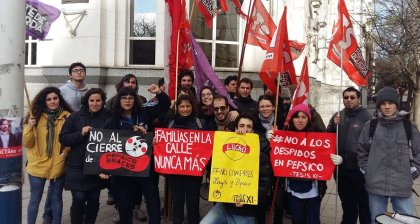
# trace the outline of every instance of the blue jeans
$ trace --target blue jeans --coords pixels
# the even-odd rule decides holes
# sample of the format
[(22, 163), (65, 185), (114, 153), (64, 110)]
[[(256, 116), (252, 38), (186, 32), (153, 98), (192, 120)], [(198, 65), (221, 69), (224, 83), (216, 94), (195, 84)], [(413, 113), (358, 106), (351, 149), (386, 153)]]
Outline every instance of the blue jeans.
[[(30, 198), (28, 206), (27, 217), (27, 223), (30, 224), (36, 223), (37, 216), (40, 202), (43, 194), (45, 183), (47, 179), (43, 178), (36, 177), (28, 174), (30, 185)], [(50, 180), (50, 184), (47, 196), (50, 200), (51, 205), (51, 209), (53, 220), (52, 220), (54, 224), (58, 224), (61, 223), (62, 211), (63, 207), (62, 196), (64, 181), (64, 174), (58, 178)], [(48, 212), (48, 203), (46, 203), (46, 212)]]
[(201, 221), (200, 224), (254, 224), (255, 222), (255, 217), (253, 216), (243, 216), (232, 214), (228, 214), (225, 208), (223, 203), (216, 203), (216, 204), (206, 215)]
[(72, 195), (72, 204), (70, 209), (71, 223), (74, 224), (94, 224), (96, 220), (99, 209), (99, 205), (100, 189), (94, 189), (96, 190), (80, 191), (71, 191)]
[(372, 220), (372, 224), (376, 223), (375, 222), (375, 218), (379, 215), (384, 214), (385, 211), (387, 211), (387, 207), (389, 198), (391, 199), (391, 203), (394, 211), (397, 213), (407, 215), (414, 215), (414, 210), (412, 196), (406, 197), (385, 196), (377, 195), (369, 193), (369, 204)]

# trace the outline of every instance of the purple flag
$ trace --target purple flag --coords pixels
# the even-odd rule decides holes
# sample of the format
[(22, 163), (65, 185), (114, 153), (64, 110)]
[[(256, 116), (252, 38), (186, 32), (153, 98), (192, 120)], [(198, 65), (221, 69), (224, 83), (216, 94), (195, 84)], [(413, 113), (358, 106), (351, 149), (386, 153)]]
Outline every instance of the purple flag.
[(209, 63), (204, 53), (199, 45), (196, 41), (192, 33), (190, 31), (190, 39), (191, 41), (194, 64), (195, 76), (196, 87), (198, 92), (205, 86), (211, 87), (219, 94), (227, 97), (229, 105), (233, 108), (237, 110), (237, 106), (234, 103), (229, 97), (227, 91), (219, 78), (214, 71), (212, 67)]
[(37, 39), (44, 40), (47, 35), (49, 31), (51, 25), (60, 15), (61, 11), (54, 7), (40, 2), (36, 0), (26, 0), (26, 19), (25, 17), (26, 25), (26, 34), (33, 37)]

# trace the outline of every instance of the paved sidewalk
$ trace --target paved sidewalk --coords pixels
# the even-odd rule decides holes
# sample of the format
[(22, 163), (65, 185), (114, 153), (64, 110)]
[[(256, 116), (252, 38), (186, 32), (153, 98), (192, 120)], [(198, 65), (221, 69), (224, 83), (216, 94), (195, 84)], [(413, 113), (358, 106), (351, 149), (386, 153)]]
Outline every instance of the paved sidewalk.
[[(321, 223), (329, 224), (340, 223), (342, 214), (340, 201), (338, 197), (336, 197), (335, 182), (333, 179), (328, 182), (328, 188), (327, 193), (324, 198), (321, 205)], [(106, 205), (107, 195), (107, 191), (103, 190), (101, 193), (100, 202), (100, 208), (97, 220), (97, 223), (104, 224), (113, 224), (112, 220), (117, 213), (113, 206)], [(63, 194), (63, 211), (62, 224), (70, 224), (70, 219), (69, 214), (71, 203), (71, 196), (70, 192), (66, 191)], [(29, 199), (29, 184), (26, 173), (25, 182), (23, 189), (23, 199), (22, 204), (23, 208), (22, 215), (22, 223), (26, 223), (27, 210), (27, 206)], [(202, 216), (204, 216), (213, 204), (203, 200), (201, 200), (200, 211)], [(37, 223), (42, 224), (42, 215), (47, 186), (45, 188), (43, 200), (41, 202)], [(420, 198), (414, 195), (414, 203), (416, 208), (417, 214), (420, 214)], [(416, 180), (414, 187), (418, 193), (420, 191), (420, 180)], [(162, 177), (160, 183), (161, 195), (161, 200), (163, 200), (163, 179)], [(142, 223), (148, 223), (146, 222), (140, 222), (134, 218), (133, 220), (135, 224)], [(285, 218), (283, 223), (292, 223), (289, 219)], [(162, 220), (162, 223), (171, 223), (164, 220)], [(145, 209), (145, 204), (143, 203), (141, 208)]]

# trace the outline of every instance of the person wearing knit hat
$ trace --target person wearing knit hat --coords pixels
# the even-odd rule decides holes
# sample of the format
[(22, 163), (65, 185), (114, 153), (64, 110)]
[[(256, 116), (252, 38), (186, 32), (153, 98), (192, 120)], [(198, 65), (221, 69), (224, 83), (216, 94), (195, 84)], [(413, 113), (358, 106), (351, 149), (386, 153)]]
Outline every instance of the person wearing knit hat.
[[(365, 186), (369, 196), (369, 207), (371, 214), (371, 222), (375, 223), (376, 216), (387, 211), (388, 201), (391, 201), (393, 209), (396, 213), (410, 215), (415, 215), (415, 209), (413, 205), (412, 192), (412, 187), (414, 180), (420, 176), (420, 134), (416, 126), (410, 121), (405, 118), (403, 114), (398, 111), (399, 101), (398, 94), (396, 90), (390, 87), (385, 87), (378, 92), (377, 99), (377, 106), (379, 110), (377, 121), (373, 119), (365, 124), (358, 141), (357, 159), (359, 168), (364, 174), (364, 178), (366, 182)], [(376, 126), (372, 137), (371, 130), (371, 123), (376, 122)], [(409, 136), (407, 128), (411, 128), (411, 139)]]
[(399, 96), (397, 90), (391, 87), (387, 86), (386, 86), (378, 92), (376, 102), (376, 107), (379, 108), (381, 103), (382, 103), (385, 101), (389, 101), (394, 103), (398, 106), (400, 105)]
[[(327, 187), (325, 181), (309, 179), (291, 178), (287, 178), (287, 187), (289, 207), (292, 218), (292, 223), (320, 223), (320, 208), (322, 197), (325, 195)], [(311, 119), (312, 117), (308, 106), (304, 104), (299, 104), (292, 107), (289, 113), (291, 113), (291, 118), (289, 122), (288, 131), (303, 132), (324, 132), (311, 124)], [(331, 160), (335, 165), (339, 165), (342, 161), (342, 157), (338, 155), (330, 154)]]

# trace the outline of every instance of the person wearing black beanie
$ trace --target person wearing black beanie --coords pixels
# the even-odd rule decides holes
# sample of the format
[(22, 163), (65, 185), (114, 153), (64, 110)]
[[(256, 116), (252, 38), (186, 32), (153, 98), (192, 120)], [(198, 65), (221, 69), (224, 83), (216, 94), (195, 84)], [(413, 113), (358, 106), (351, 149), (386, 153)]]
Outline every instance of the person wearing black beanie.
[[(375, 223), (375, 217), (386, 212), (389, 198), (395, 212), (401, 214), (414, 215), (415, 211), (413, 206), (412, 191), (413, 181), (420, 176), (420, 134), (416, 126), (411, 122), (406, 120), (397, 108), (400, 104), (397, 91), (393, 87), (386, 86), (378, 92), (376, 105), (379, 111), (377, 120), (373, 120), (366, 122), (359, 138), (358, 145), (357, 159), (360, 170), (364, 173), (366, 184), (365, 184), (369, 197), (369, 207), (371, 214), (372, 223)], [(371, 123), (376, 121), (377, 125), (372, 136), (371, 131)]]

